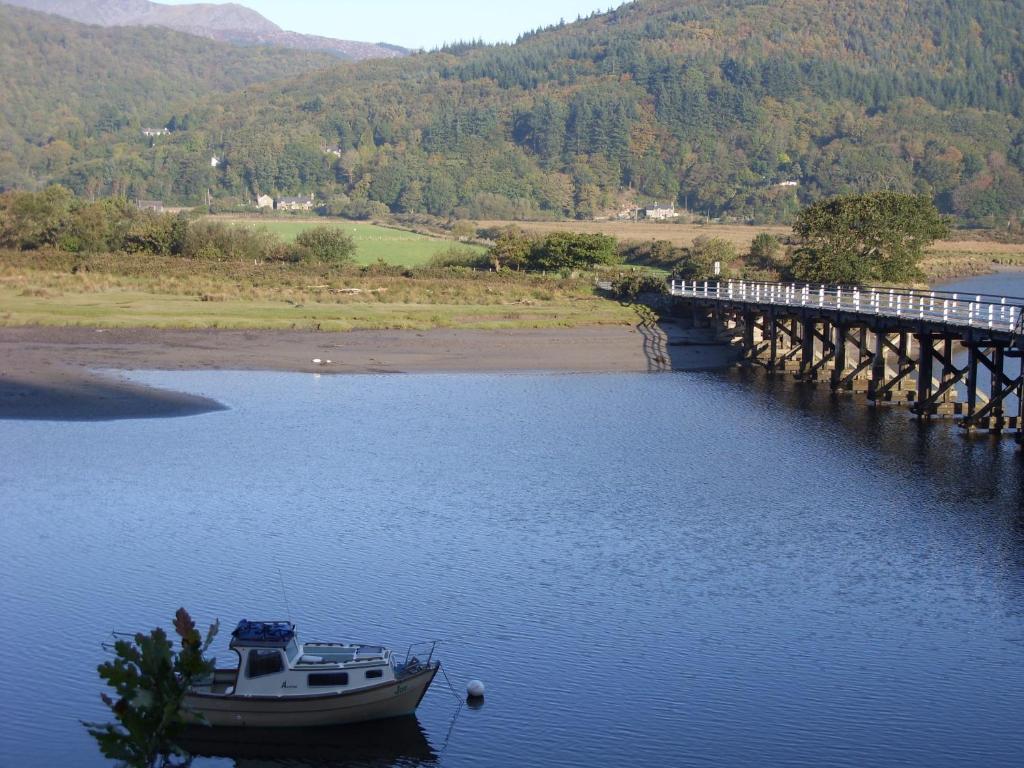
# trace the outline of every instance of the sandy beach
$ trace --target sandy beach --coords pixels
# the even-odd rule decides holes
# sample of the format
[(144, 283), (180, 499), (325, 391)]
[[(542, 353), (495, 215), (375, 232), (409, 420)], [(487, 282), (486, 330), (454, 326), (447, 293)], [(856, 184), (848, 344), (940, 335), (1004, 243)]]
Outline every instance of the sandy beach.
[(97, 420), (191, 415), (223, 408), (220, 404), (205, 398), (143, 386), (119, 376), (116, 371), (147, 370), (264, 370), (338, 374), (452, 372), (649, 372), (716, 368), (732, 364), (736, 352), (700, 331), (687, 331), (669, 323), (653, 327), (606, 326), (585, 328), (493, 331), (440, 329), (427, 331), (357, 331), (345, 332), (118, 329), (36, 326), (0, 328), (0, 419)]

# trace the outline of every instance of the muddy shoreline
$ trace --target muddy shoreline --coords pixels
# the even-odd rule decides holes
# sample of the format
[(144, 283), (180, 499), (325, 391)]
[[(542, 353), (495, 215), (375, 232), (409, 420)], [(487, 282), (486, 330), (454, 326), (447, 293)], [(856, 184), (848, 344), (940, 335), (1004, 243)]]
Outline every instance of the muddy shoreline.
[(170, 330), (32, 326), (0, 328), (0, 419), (92, 420), (184, 416), (219, 410), (224, 406), (206, 398), (144, 386), (117, 375), (117, 371), (148, 370), (262, 370), (336, 374), (478, 372), (650, 372), (720, 368), (734, 363), (736, 352), (700, 331), (688, 331), (666, 322), (657, 326), (607, 326), (563, 329), (507, 330), (354, 331), (339, 333), (296, 331)]

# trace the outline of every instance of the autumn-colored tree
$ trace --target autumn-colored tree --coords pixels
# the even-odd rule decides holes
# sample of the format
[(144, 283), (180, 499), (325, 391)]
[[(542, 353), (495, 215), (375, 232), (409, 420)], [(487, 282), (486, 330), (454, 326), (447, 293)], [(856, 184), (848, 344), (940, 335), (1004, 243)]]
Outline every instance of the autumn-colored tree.
[(528, 236), (520, 229), (513, 227), (508, 227), (500, 233), (488, 254), (496, 271), (504, 268), (516, 270), (524, 269), (527, 265), (534, 239)]
[(196, 718), (184, 709), (184, 699), (189, 688), (199, 679), (213, 672), (214, 662), (204, 657), (218, 631), (219, 623), (214, 622), (203, 639), (186, 609), (180, 608), (175, 615), (173, 627), (180, 640), (180, 648), (176, 651), (164, 630), (158, 627), (147, 634), (138, 633), (131, 639), (118, 639), (114, 645), (115, 658), (98, 666), (99, 676), (116, 692), (114, 697), (104, 693), (100, 696), (116, 718), (116, 723), (84, 723), (105, 756), (134, 768), (150, 768), (179, 764), (189, 757), (178, 743), (187, 724)]

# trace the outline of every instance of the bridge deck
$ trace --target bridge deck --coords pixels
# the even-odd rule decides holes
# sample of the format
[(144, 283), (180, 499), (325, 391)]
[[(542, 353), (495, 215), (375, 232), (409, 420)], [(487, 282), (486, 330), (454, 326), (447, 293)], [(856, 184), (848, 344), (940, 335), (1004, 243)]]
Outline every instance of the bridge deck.
[(987, 336), (998, 337), (1000, 341), (1024, 348), (1024, 298), (937, 291), (921, 291), (866, 287), (851, 288), (747, 281), (682, 281), (672, 280), (671, 295), (738, 309), (744, 308), (785, 307), (795, 314), (827, 314), (852, 323), (864, 322), (874, 324), (889, 319), (885, 325), (891, 328), (900, 327), (912, 332), (951, 333), (965, 339)]

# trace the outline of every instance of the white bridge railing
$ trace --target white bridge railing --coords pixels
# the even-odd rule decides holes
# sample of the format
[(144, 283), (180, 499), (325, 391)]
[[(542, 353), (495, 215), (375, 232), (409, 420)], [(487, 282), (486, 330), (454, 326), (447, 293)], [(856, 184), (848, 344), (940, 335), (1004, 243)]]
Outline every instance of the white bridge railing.
[(888, 316), (924, 319), (960, 326), (989, 328), (996, 330), (1024, 333), (1024, 299), (1019, 298), (923, 290), (919, 291), (869, 287), (852, 287), (741, 281), (701, 281), (671, 280), (671, 295), (756, 304), (817, 307)]

